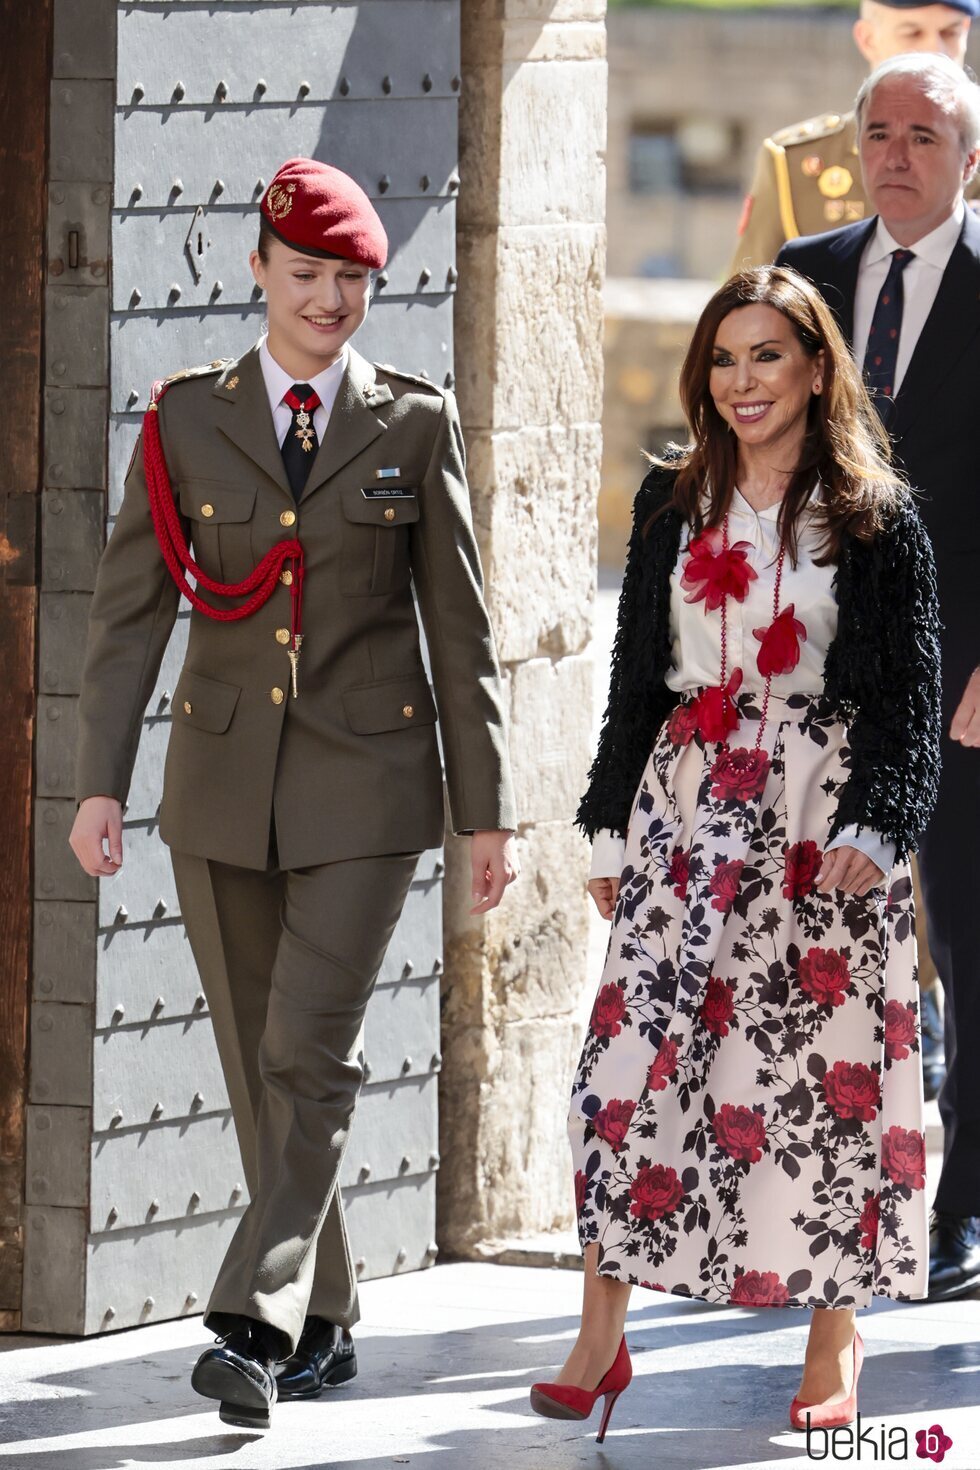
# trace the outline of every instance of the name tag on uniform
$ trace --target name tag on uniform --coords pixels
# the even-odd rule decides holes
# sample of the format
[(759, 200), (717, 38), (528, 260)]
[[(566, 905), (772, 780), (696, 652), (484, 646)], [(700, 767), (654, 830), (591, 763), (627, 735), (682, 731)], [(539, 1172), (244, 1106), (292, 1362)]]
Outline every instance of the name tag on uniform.
[(401, 469), (397, 466), (377, 469), (375, 473), (375, 478), (379, 480), (398, 478), (401, 474)]
[(399, 486), (374, 486), (361, 488), (361, 494), (366, 500), (404, 498), (415, 498), (415, 488)]

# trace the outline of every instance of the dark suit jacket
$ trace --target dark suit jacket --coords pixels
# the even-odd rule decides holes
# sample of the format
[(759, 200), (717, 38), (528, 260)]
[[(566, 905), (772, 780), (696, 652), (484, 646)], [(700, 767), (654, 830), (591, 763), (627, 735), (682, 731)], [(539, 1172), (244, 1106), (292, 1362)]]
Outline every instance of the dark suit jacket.
[[(296, 700), (290, 696), (290, 665), (280, 635), (290, 624), (290, 588), (281, 584), (259, 611), (241, 621), (221, 622), (191, 611), (186, 658), (172, 698), (173, 721), (165, 767), (159, 835), (182, 851), (258, 870), (266, 865), (273, 810), (280, 863), (289, 868), (438, 846), (444, 831), (443, 787), (435, 725), (438, 708), (453, 830), (517, 827), (505, 739), (504, 700), (470, 512), (458, 415), (452, 393), (366, 361), (354, 350), (299, 503), (294, 503), (275, 433), (256, 347), (239, 358), (185, 376), (160, 399), (160, 429), (178, 510), (200, 567), (221, 582), (241, 581), (275, 541), (298, 535), (305, 548), (304, 634)], [(76, 797), (105, 794), (126, 802), (144, 712), (175, 620), (179, 599), (154, 534), (140, 453), (127, 476), (123, 505), (101, 561), (91, 611), (80, 702)], [(412, 593), (413, 583), (427, 634), (435, 698), (425, 675)], [(398, 470), (394, 478), (377, 479), (380, 467)]]
[[(959, 241), (955, 247), (897, 396), (891, 430), (897, 460), (919, 494), (919, 510), (934, 545), (942, 616), (944, 709), (952, 712), (980, 655), (980, 472), (978, 446), (980, 432), (980, 218), (968, 208)], [(876, 217), (851, 226), (785, 244), (776, 263), (793, 267), (814, 282), (832, 309), (849, 344), (853, 337), (854, 301), (861, 255), (878, 222)]]

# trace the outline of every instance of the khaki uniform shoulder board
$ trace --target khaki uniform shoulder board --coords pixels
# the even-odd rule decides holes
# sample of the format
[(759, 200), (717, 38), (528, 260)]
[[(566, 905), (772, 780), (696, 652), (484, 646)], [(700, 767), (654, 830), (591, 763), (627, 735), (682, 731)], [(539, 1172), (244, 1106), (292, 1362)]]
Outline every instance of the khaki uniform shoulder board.
[(825, 113), (779, 130), (772, 135), (771, 141), (780, 147), (784, 148), (813, 143), (818, 140), (842, 132), (848, 120), (847, 114)]
[(442, 396), (445, 390), (434, 383), (427, 377), (423, 375), (410, 374), (394, 367), (393, 365), (385, 363), (373, 363), (374, 367), (387, 375), (409, 382), (437, 395)]
[(163, 381), (168, 386), (179, 382), (205, 376), (222, 371), (234, 359), (230, 358), (223, 358), (201, 365), (182, 369), (167, 376)]

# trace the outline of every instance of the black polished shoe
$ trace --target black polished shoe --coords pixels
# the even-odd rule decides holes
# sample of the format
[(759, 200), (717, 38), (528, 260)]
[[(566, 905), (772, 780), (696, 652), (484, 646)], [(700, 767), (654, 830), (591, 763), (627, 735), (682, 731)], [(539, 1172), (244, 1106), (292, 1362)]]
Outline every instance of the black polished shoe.
[(942, 1016), (940, 1010), (937, 991), (935, 987), (920, 993), (921, 1058), (925, 1100), (930, 1101), (937, 1098), (946, 1078), (946, 1070)]
[(238, 1325), (199, 1358), (191, 1377), (192, 1387), (202, 1396), (219, 1400), (219, 1417), (224, 1423), (249, 1428), (268, 1428), (271, 1421), (271, 1411), (277, 1397), (275, 1367), (283, 1351), (288, 1351), (287, 1340), (278, 1330), (256, 1320), (243, 1317)]
[(980, 1288), (980, 1231), (977, 1218), (956, 1216), (938, 1210), (933, 1212), (930, 1234), (930, 1259), (929, 1284), (927, 1300), (931, 1302), (956, 1298)]
[(327, 1387), (334, 1387), (355, 1378), (357, 1371), (354, 1343), (348, 1331), (315, 1316), (310, 1316), (306, 1320), (295, 1354), (280, 1367), (276, 1381), (280, 1400), (316, 1398)]

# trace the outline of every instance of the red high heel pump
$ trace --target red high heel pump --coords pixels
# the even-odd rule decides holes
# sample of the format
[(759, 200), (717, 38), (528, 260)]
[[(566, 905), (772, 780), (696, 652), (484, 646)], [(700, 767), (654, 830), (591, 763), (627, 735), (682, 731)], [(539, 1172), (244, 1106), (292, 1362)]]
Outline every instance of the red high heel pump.
[(856, 1330), (853, 1345), (853, 1377), (851, 1391), (846, 1399), (837, 1404), (813, 1405), (794, 1397), (790, 1407), (790, 1422), (793, 1429), (803, 1430), (807, 1429), (807, 1415), (810, 1428), (832, 1429), (854, 1422), (857, 1412), (857, 1385), (864, 1358), (864, 1346), (860, 1335)]
[(604, 1398), (604, 1409), (596, 1442), (601, 1444), (604, 1440), (614, 1405), (619, 1396), (630, 1384), (632, 1377), (631, 1360), (624, 1335), (621, 1341), (615, 1360), (594, 1391), (557, 1383), (537, 1383), (532, 1386), (530, 1396), (530, 1408), (543, 1417), (573, 1420), (589, 1419), (598, 1398)]

